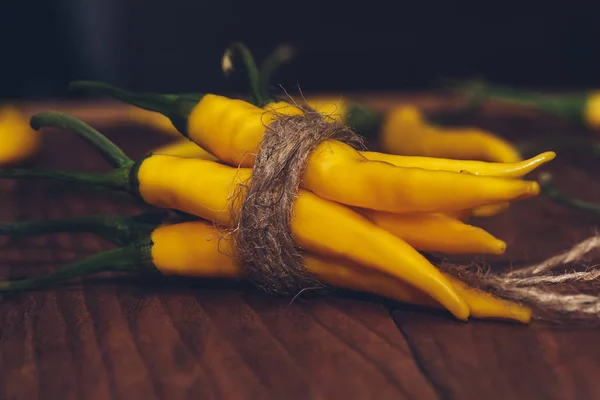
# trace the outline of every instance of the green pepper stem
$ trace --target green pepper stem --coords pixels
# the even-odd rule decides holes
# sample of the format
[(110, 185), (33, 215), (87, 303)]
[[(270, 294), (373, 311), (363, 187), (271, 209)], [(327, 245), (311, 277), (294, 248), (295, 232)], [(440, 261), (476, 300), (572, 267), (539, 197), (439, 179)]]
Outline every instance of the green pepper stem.
[(223, 72), (227, 74), (233, 69), (232, 57), (234, 52), (238, 52), (247, 71), (251, 90), (251, 98), (252, 104), (262, 107), (264, 106), (264, 99), (261, 91), (259, 73), (254, 57), (246, 45), (240, 42), (235, 42), (227, 48), (223, 56), (222, 65)]
[(21, 237), (28, 237), (65, 232), (75, 232), (95, 234), (110, 242), (120, 246), (129, 244), (149, 233), (163, 222), (166, 218), (167, 212), (150, 212), (132, 216), (110, 215), (93, 215), (42, 221), (23, 221), (0, 223), (0, 236)]
[(115, 167), (125, 167), (133, 164), (133, 161), (117, 146), (102, 134), (81, 120), (77, 118), (58, 112), (41, 112), (36, 114), (31, 117), (30, 123), (33, 129), (38, 130), (44, 127), (51, 127), (63, 129), (73, 132), (99, 151), (104, 158)]
[(205, 94), (194, 93), (179, 95), (151, 93), (136, 93), (106, 83), (94, 81), (74, 81), (69, 84), (69, 90), (74, 91), (82, 91), (110, 96), (123, 102), (146, 110), (160, 113), (169, 118), (177, 130), (185, 136), (187, 136), (187, 119), (193, 109)]
[(478, 81), (472, 84), (473, 89), (467, 103), (457, 109), (449, 111), (441, 111), (430, 114), (426, 119), (431, 123), (440, 126), (447, 126), (452, 125), (465, 118), (473, 115), (482, 108), (485, 101), (485, 95), (484, 88)]
[(74, 81), (69, 84), (69, 90), (74, 91), (82, 91), (99, 94), (107, 95), (126, 103), (130, 103), (136, 106), (150, 111), (161, 112), (172, 107), (176, 96), (153, 93), (135, 93), (103, 82), (93, 81)]
[(485, 84), (480, 81), (474, 83), (467, 81), (466, 83), (454, 85), (454, 91), (460, 93), (473, 95), (474, 92), (480, 95), (482, 90), (488, 99), (493, 99), (502, 101), (511, 104), (532, 108), (541, 111), (577, 120), (579, 122), (583, 122), (584, 113), (588, 97), (586, 93), (559, 96), (541, 93), (529, 90), (520, 90), (510, 87), (498, 85)]
[(541, 193), (556, 203), (567, 207), (588, 212), (600, 214), (600, 204), (565, 196), (553, 185), (551, 173), (544, 173), (539, 176), (539, 180), (541, 191)]
[(20, 169), (0, 169), (0, 178), (17, 179), (43, 179), (59, 181), (90, 186), (97, 186), (117, 190), (126, 191), (137, 196), (137, 190), (131, 182), (130, 176), (133, 166), (128, 167), (120, 168), (104, 173), (90, 173), (50, 170)]
[(140, 248), (133, 244), (127, 246), (102, 252), (91, 256), (82, 260), (77, 261), (65, 267), (56, 270), (38, 278), (31, 278), (20, 280), (8, 281), (0, 282), (0, 292), (31, 290), (44, 288), (56, 283), (70, 279), (87, 275), (104, 272), (131, 271), (137, 270), (137, 263), (140, 258)]
[(266, 57), (261, 65), (259, 73), (259, 84), (262, 97), (266, 99), (269, 95), (269, 87), (273, 74), (283, 63), (287, 62), (293, 58), (295, 53), (294, 48), (290, 45), (285, 44), (277, 47), (270, 53)]

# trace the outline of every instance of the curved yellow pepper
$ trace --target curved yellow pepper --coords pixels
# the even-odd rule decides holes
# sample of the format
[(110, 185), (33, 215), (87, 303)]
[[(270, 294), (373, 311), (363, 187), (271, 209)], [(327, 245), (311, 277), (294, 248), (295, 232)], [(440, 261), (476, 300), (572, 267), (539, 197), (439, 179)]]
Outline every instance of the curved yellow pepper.
[(475, 175), (500, 177), (509, 178), (520, 178), (531, 172), (537, 168), (551, 161), (556, 157), (556, 153), (552, 151), (544, 152), (525, 160), (518, 162), (491, 162), (441, 158), (416, 156), (404, 156), (392, 154), (368, 151), (370, 152), (360, 152), (367, 160), (387, 162), (395, 166), (411, 168), (421, 168), (429, 170), (434, 170), (467, 173)]
[(375, 224), (401, 238), (412, 246), (422, 251), (433, 252), (439, 252), (449, 254), (503, 254), (506, 249), (506, 243), (496, 238), (484, 230), (480, 228), (466, 224), (457, 219), (443, 213), (411, 214), (395, 214), (362, 209), (358, 211)]
[(500, 162), (517, 162), (522, 161), (520, 154), (510, 142), (481, 129), (449, 128), (433, 127), (425, 121), (421, 112), (415, 106), (397, 106), (388, 112), (379, 137), (379, 145), (384, 152), (396, 154), (435, 157), (443, 157), (453, 159), (465, 159)]
[(30, 127), (28, 118), (19, 108), (10, 105), (0, 106), (0, 166), (14, 165), (31, 160), (40, 151), (42, 140), (41, 134)]
[[(235, 258), (235, 251), (230, 240), (223, 240), (223, 235), (214, 225), (201, 221), (195, 221), (163, 226), (155, 229), (151, 235), (153, 244), (151, 251), (153, 264), (158, 270), (167, 275), (189, 276), (207, 278), (216, 278), (239, 279), (243, 278), (243, 272)], [(371, 293), (402, 302), (423, 306), (439, 308), (439, 304), (423, 293), (388, 275), (337, 259), (320, 257), (306, 252), (304, 259), (307, 270), (323, 283), (340, 288)], [(466, 302), (470, 310), (470, 316), (476, 318), (489, 318), (513, 320), (527, 324), (531, 318), (531, 310), (518, 304), (499, 299), (487, 293), (472, 288), (450, 276), (446, 276), (458, 293)]]

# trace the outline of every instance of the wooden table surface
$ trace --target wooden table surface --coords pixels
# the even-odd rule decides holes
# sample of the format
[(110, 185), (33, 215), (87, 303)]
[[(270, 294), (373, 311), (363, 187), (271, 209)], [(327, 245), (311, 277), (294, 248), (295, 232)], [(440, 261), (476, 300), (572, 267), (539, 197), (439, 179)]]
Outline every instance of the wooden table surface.
[[(360, 295), (347, 294), (318, 299), (283, 299), (269, 297), (249, 288), (221, 282), (175, 282), (162, 286), (124, 278), (116, 280), (93, 278), (72, 286), (34, 292), (5, 295), (0, 298), (0, 399), (327, 399), (480, 399), (485, 396), (496, 399), (600, 399), (598, 329), (548, 326), (537, 322), (527, 326), (501, 322), (480, 321), (458, 322), (445, 313), (410, 307)], [(600, 222), (597, 216), (567, 210), (541, 197), (514, 204), (508, 213), (476, 222), (507, 242), (509, 248), (505, 256), (484, 258), (495, 266), (536, 261), (563, 250), (592, 234)], [(43, 219), (98, 213), (132, 213), (142, 210), (132, 198), (100, 191), (79, 189), (64, 184), (34, 181), (0, 181), (0, 220)], [(58, 234), (18, 240), (0, 239), (0, 278), (14, 277), (41, 272), (112, 246), (89, 235)], [(49, 130), (44, 133), (45, 147), (35, 164), (39, 166), (93, 171), (108, 170), (106, 163), (78, 139), (66, 132)], [(508, 112), (490, 112), (473, 122), (511, 138), (544, 137), (548, 134), (585, 134), (559, 120)], [(592, 200), (600, 200), (600, 180), (595, 179), (598, 163), (579, 155), (562, 154), (544, 171), (553, 171), (562, 190)], [(169, 138), (141, 129), (109, 127), (104, 115), (90, 105), (69, 110), (88, 119), (134, 158)], [(374, 98), (372, 103), (384, 108), (394, 102), (414, 99), (425, 107), (432, 104), (427, 97)], [(61, 109), (62, 103), (35, 105), (35, 109)]]

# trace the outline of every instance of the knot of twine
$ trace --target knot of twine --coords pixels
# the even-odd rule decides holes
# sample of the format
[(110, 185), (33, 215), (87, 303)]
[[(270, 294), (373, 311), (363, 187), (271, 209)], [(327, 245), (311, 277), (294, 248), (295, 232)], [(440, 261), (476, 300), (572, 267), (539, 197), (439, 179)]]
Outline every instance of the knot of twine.
[(319, 292), (326, 288), (305, 268), (301, 251), (293, 239), (290, 227), (295, 201), (310, 153), (321, 143), (331, 138), (356, 147), (363, 147), (363, 140), (345, 125), (330, 119), (326, 120), (322, 114), (306, 106), (295, 105), (303, 111), (303, 115), (279, 115), (275, 122), (268, 125), (263, 139), (258, 150), (249, 183), (241, 183), (236, 189), (232, 203), (232, 213), (235, 229), (233, 239), (239, 261), (243, 265), (246, 278), (254, 284), (268, 293), (284, 295), (297, 295), (301, 290), (309, 289)]

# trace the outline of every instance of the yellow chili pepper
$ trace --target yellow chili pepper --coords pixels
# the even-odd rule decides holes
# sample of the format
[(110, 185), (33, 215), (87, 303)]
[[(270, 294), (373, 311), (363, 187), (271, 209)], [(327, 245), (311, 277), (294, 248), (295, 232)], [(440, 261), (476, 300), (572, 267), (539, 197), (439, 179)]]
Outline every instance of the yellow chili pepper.
[[(43, 126), (58, 126), (68, 128), (85, 137), (101, 149), (104, 156), (120, 168), (107, 173), (95, 174), (49, 171), (17, 170), (0, 170), (0, 177), (57, 179), (125, 190), (140, 197), (144, 202), (155, 207), (175, 209), (227, 226), (231, 226), (230, 203), (234, 188), (251, 177), (251, 169), (231, 167), (214, 162), (193, 158), (184, 158), (162, 155), (152, 155), (135, 163), (102, 135), (80, 121), (59, 113), (40, 113), (32, 117), (32, 126), (39, 128)], [(302, 249), (322, 255), (340, 257), (389, 274), (423, 291), (442, 304), (459, 319), (468, 317), (468, 308), (441, 273), (422, 255), (412, 247), (386, 230), (379, 228), (357, 213), (338, 203), (327, 201), (308, 191), (300, 190), (295, 201), (293, 218), (290, 227), (293, 238)]]
[[(488, 204), (504, 202), (532, 197), (539, 193), (539, 185), (535, 182), (483, 176), (444, 171), (431, 171), (420, 168), (412, 168), (396, 167), (384, 162), (365, 161), (351, 148), (336, 142), (329, 142), (324, 148), (315, 150), (310, 159), (317, 168), (308, 168), (304, 176), (303, 186), (324, 198), (352, 206), (396, 213), (421, 212), (432, 212), (450, 209), (466, 209)], [(352, 186), (346, 183), (353, 182)]]
[(375, 152), (366, 152), (360, 152), (366, 159), (374, 161), (383, 161), (399, 167), (416, 168), (421, 168), (429, 170), (436, 170), (466, 173), (484, 176), (492, 176), (508, 178), (520, 178), (531, 172), (537, 168), (551, 161), (556, 157), (556, 153), (552, 151), (544, 152), (528, 159), (518, 162), (489, 162), (416, 156), (404, 156), (392, 154)]
[(431, 126), (425, 121), (422, 114), (415, 106), (397, 106), (389, 111), (383, 124), (379, 138), (379, 144), (383, 152), (396, 154), (435, 157), (442, 157), (454, 159), (466, 159), (503, 162), (520, 162), (522, 158), (517, 150), (510, 142), (482, 129), (470, 128), (445, 128)]
[(30, 127), (28, 118), (19, 108), (10, 105), (0, 106), (0, 165), (4, 166), (17, 164), (29, 161), (40, 151), (42, 139), (41, 135)]
[(503, 254), (506, 249), (506, 243), (496, 238), (484, 230), (480, 228), (466, 224), (450, 216), (441, 213), (415, 214), (395, 214), (363, 209), (359, 211), (378, 226), (389, 231), (402, 239), (412, 246), (422, 251), (435, 252), (450, 254)]
[[(14, 281), (0, 282), (0, 291), (15, 291), (46, 287), (56, 282), (88, 274), (109, 271), (149, 271), (167, 275), (189, 277), (243, 279), (243, 271), (237, 262), (232, 244), (215, 226), (204, 221), (194, 221), (158, 226), (163, 216), (157, 214), (150, 216), (143, 215), (132, 218), (114, 216), (96, 216), (80, 217), (76, 219), (3, 224), (0, 233), (15, 236), (29, 236), (75, 230), (96, 233), (124, 247), (100, 253), (39, 278)], [(424, 294), (389, 276), (340, 260), (324, 258), (313, 254), (305, 253), (304, 260), (307, 270), (323, 283), (340, 288), (367, 292), (403, 302), (439, 309), (440, 305)], [(471, 317), (503, 319), (529, 323), (532, 311), (526, 307), (496, 298), (486, 293), (468, 287), (460, 281), (448, 276), (454, 287), (467, 300)]]
[[(390, 154), (374, 152), (360, 152), (366, 158), (373, 161), (383, 161), (397, 166), (406, 167), (422, 168), (430, 170), (440, 170), (467, 173), (475, 175), (504, 177), (507, 178), (520, 178), (537, 168), (553, 160), (556, 156), (556, 152), (545, 152), (520, 162), (506, 163), (483, 162), (481, 161), (459, 160), (429, 157), (409, 156), (402, 156)], [(509, 208), (509, 202), (504, 202), (497, 204), (490, 204), (472, 208), (472, 216), (479, 217), (487, 217), (495, 215), (505, 211)]]
[[(428, 212), (451, 208), (461, 209), (531, 197), (539, 194), (539, 185), (535, 182), (520, 181), (490, 177), (479, 177), (460, 173), (396, 167), (388, 163), (368, 161), (352, 147), (336, 140), (329, 140), (319, 145), (310, 155), (302, 186), (323, 198), (351, 206), (391, 212)], [(209, 94), (203, 96), (199, 102), (156, 95), (138, 95), (109, 86), (95, 83), (77, 83), (75, 87), (91, 87), (108, 93), (126, 101), (163, 112), (169, 116), (178, 130), (187, 134), (190, 139), (222, 161), (231, 165), (246, 167), (252, 166), (260, 143), (266, 130), (266, 125), (277, 119), (280, 114), (295, 115), (303, 113), (294, 106), (274, 107), (276, 111), (263, 110), (244, 101)]]

